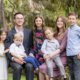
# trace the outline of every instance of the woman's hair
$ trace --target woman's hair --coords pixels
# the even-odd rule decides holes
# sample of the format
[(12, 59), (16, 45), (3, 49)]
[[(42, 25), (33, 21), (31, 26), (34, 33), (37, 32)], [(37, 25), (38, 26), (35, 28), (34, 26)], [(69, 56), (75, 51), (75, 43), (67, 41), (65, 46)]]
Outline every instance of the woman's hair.
[[(2, 33), (5, 32), (7, 36), (7, 30), (6, 30), (3, 28), (1, 28), (0, 31), (0, 37)], [(1, 41), (1, 37), (0, 39)]]
[(52, 27), (45, 27), (44, 29), (44, 33), (48, 30), (50, 30), (52, 33), (53, 31)]
[(19, 33), (17, 33), (14, 35), (14, 39), (23, 39), (23, 36)]
[(66, 24), (66, 20), (64, 16), (58, 16), (56, 20), (55, 28), (54, 37), (56, 37), (57, 36), (59, 32), (59, 27), (58, 29), (57, 22), (60, 17), (61, 18), (63, 23), (63, 34), (66, 30), (66, 26), (67, 28)]
[(35, 45), (36, 41), (36, 33), (37, 27), (35, 21), (37, 18), (43, 19), (42, 20), (42, 36), (44, 41), (45, 37), (43, 30), (45, 27), (45, 21), (43, 17), (41, 16), (43, 15), (36, 15), (34, 19), (33, 26), (33, 42)]

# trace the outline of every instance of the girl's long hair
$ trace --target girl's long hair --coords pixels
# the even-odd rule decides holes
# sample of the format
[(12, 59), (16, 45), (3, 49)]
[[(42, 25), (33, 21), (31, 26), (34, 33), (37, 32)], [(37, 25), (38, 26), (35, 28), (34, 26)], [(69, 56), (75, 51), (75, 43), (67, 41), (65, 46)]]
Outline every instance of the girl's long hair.
[(63, 34), (66, 30), (66, 26), (67, 28), (66, 24), (66, 20), (64, 16), (58, 16), (56, 20), (55, 28), (54, 37), (56, 37), (57, 36), (59, 32), (59, 27), (58, 29), (57, 22), (60, 17), (61, 18), (63, 23)]
[(33, 26), (33, 42), (35, 46), (36, 40), (36, 33), (37, 27), (35, 21), (37, 18), (43, 19), (42, 20), (42, 37), (44, 41), (45, 37), (45, 36), (43, 31), (45, 27), (45, 21), (43, 17), (41, 16), (43, 15), (36, 15), (34, 19)]

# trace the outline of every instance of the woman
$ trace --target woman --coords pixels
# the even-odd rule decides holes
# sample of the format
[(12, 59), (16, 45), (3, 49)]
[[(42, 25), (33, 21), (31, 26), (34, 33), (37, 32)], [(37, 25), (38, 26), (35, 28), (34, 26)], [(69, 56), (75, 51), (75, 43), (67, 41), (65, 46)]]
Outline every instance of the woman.
[[(58, 16), (56, 20), (56, 21), (55, 29), (54, 36), (58, 41), (60, 45), (59, 49), (58, 49), (54, 52), (46, 57), (49, 61), (50, 58), (54, 58), (57, 54), (60, 54), (60, 58), (62, 62), (62, 63), (64, 66), (65, 68), (67, 66), (67, 62), (66, 51), (67, 37), (66, 23), (66, 20), (64, 16)], [(47, 75), (47, 68), (46, 63), (43, 63), (39, 68), (40, 73), (39, 74), (40, 78), (39, 76), (40, 80), (45, 80), (45, 75)], [(61, 78), (60, 73), (57, 66), (56, 66), (54, 62), (53, 61), (54, 67), (53, 75), (55, 79), (60, 79)]]

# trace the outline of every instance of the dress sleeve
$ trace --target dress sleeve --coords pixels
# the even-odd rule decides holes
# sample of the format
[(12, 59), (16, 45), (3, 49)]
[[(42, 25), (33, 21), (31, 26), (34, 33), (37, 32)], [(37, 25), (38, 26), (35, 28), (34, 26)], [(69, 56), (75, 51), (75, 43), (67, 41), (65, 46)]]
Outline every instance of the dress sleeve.
[(0, 45), (0, 56), (1, 56), (5, 55), (3, 53), (4, 49), (4, 46), (2, 45)]
[(64, 34), (65, 34), (61, 42), (59, 49), (60, 49), (60, 53), (61, 53), (66, 49), (67, 41), (67, 32), (68, 34), (67, 30)]

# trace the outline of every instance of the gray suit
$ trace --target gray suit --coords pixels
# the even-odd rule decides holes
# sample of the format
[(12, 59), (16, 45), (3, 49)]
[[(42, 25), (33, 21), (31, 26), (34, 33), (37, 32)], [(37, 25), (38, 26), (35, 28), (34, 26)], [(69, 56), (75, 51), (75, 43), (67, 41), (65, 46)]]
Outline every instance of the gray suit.
[[(25, 68), (26, 76), (26, 80), (33, 80), (34, 71), (33, 66), (31, 63), (27, 63), (23, 65), (21, 65), (11, 60), (12, 59), (12, 55), (11, 57), (10, 53), (5, 54), (7, 55), (8, 59), (8, 68), (10, 64), (10, 67), (14, 68), (13, 69), (13, 80), (20, 80), (21, 75), (22, 67)], [(29, 55), (29, 53), (33, 53), (33, 46), (32, 35), (31, 31), (25, 28), (23, 28), (23, 32), (24, 36), (23, 41), (23, 45), (25, 49), (26, 54)], [(13, 39), (14, 35), (16, 32), (15, 28), (11, 29), (8, 33), (7, 38), (5, 41), (5, 49), (9, 48), (12, 43), (13, 43)]]

